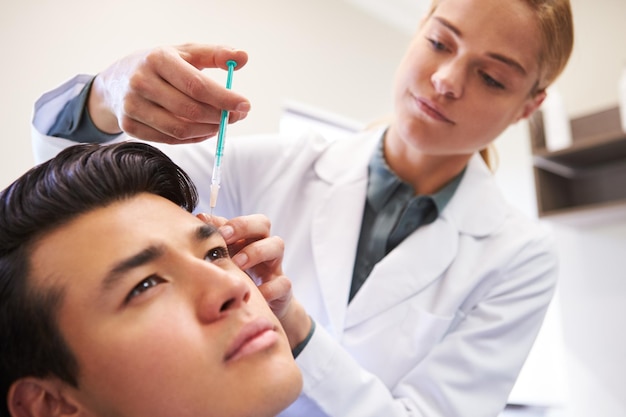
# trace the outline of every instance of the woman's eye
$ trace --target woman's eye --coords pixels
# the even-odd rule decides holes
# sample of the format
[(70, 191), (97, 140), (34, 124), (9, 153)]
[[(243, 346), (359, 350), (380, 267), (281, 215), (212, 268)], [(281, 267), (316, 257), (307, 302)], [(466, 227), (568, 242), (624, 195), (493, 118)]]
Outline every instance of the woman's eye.
[(504, 90), (505, 86), (486, 73), (482, 72), (481, 75), (485, 84), (489, 87)]
[(440, 51), (444, 51), (446, 50), (446, 46), (441, 42), (433, 38), (427, 38), (427, 40), (431, 45), (431, 47), (435, 50)]
[(165, 281), (156, 275), (153, 275), (148, 277), (143, 280), (133, 288), (126, 298), (125, 302), (128, 302), (134, 298), (140, 295), (151, 288), (156, 286)]
[(211, 262), (221, 259), (230, 257), (229, 256), (228, 250), (225, 246), (221, 246), (210, 249), (205, 256), (205, 259)]

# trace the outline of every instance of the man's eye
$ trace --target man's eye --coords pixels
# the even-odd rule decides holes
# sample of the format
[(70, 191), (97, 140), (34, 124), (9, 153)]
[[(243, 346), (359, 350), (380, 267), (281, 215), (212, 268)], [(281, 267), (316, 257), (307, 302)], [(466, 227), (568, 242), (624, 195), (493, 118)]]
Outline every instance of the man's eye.
[(133, 288), (126, 298), (125, 302), (128, 302), (151, 288), (156, 286), (165, 281), (156, 275), (153, 275), (148, 277), (143, 280)]
[(221, 246), (210, 249), (205, 256), (205, 259), (211, 262), (215, 261), (219, 259), (228, 258), (229, 256), (228, 250), (225, 246)]

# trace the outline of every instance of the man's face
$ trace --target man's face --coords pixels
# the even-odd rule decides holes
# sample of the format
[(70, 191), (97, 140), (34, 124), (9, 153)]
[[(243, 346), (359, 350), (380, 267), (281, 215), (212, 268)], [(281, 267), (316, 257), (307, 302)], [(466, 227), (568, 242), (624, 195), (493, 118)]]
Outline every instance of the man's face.
[(150, 194), (141, 195), (89, 212), (46, 236), (36, 244), (33, 254), (33, 286), (44, 290), (52, 286), (64, 288), (65, 295), (56, 318), (62, 334), (79, 362), (78, 389), (64, 387), (74, 402), (87, 411), (87, 415), (144, 417), (225, 416), (274, 415), (296, 397), (301, 387), (301, 377), (293, 359), (285, 334), (252, 281), (229, 258), (224, 240), (214, 229), (167, 200)]

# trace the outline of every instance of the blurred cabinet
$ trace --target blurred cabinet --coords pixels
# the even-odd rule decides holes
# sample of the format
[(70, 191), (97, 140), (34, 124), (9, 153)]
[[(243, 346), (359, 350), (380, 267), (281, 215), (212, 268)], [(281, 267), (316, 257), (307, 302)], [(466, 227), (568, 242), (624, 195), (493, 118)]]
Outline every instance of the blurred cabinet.
[(542, 111), (536, 112), (529, 121), (535, 185), (539, 217), (578, 223), (609, 221), (615, 218), (626, 221), (626, 132), (622, 131), (618, 106), (571, 119), (572, 145), (556, 151), (549, 151), (546, 146)]

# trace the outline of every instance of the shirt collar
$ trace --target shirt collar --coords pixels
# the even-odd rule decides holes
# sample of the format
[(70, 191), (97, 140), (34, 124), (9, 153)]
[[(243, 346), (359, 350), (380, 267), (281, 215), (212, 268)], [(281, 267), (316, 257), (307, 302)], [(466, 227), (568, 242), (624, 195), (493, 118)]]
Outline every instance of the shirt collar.
[(381, 139), (369, 163), (369, 175), (367, 193), (368, 201), (375, 211), (379, 211), (391, 197), (399, 186), (403, 183), (391, 170), (384, 159), (383, 144), (383, 139)]
[[(403, 194), (409, 192), (412, 194), (413, 190), (411, 185), (403, 181), (393, 172), (385, 161), (383, 147), (384, 135), (383, 135), (368, 165), (369, 175), (367, 193), (367, 198), (369, 203), (375, 211), (379, 211), (385, 204), (397, 191)], [(467, 168), (464, 168), (462, 172), (455, 177), (439, 191), (430, 195), (414, 196), (418, 198), (426, 197), (432, 199), (437, 209), (437, 213), (441, 213), (453, 196)]]

